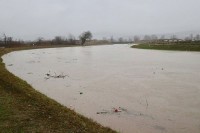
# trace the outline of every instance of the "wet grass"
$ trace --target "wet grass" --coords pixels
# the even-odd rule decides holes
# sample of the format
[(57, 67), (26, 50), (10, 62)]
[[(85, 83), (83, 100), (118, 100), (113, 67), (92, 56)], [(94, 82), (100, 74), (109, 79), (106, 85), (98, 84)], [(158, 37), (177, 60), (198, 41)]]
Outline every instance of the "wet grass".
[[(104, 127), (97, 123), (73, 111), (40, 93), (35, 90), (26, 82), (15, 76), (6, 70), (4, 63), (2, 63), (2, 59), (0, 58), (0, 133), (8, 133), (41, 132), (64, 133), (116, 133), (109, 128)], [(3, 55), (12, 51), (18, 50), (31, 49), (33, 48), (25, 47), (27, 48), (11, 48), (13, 49), (6, 48), (4, 49), (0, 48), (0, 57)]]
[(132, 46), (132, 48), (147, 49), (163, 50), (169, 50), (184, 51), (200, 51), (200, 43), (199, 45), (195, 44), (197, 45), (189, 44), (138, 44), (140, 45), (136, 45)]

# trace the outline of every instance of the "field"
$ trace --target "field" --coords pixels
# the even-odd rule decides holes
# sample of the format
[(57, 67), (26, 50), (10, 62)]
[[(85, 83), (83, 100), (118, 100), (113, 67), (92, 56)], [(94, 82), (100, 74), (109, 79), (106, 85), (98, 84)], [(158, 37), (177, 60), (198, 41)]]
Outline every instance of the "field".
[(183, 42), (181, 43), (165, 44), (152, 44), (154, 43), (148, 44), (146, 43), (132, 46), (132, 48), (148, 49), (163, 50), (170, 50), (185, 51), (200, 51), (200, 44), (199, 42), (195, 43), (185, 43)]

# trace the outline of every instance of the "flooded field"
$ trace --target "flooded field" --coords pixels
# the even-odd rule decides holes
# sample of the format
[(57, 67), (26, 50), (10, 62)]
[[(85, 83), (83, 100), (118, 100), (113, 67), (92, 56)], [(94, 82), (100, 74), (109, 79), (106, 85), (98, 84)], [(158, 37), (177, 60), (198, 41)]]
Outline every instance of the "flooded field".
[(200, 133), (200, 52), (157, 51), (155, 50), (143, 50), (130, 48), (130, 45), (105, 45), (103, 46), (71, 47), (65, 48), (42, 49), (13, 52), (3, 56), (3, 60), (8, 70), (17, 76), (25, 80), (37, 90), (79, 113), (96, 121), (105, 126), (109, 126), (117, 131), (124, 133)]

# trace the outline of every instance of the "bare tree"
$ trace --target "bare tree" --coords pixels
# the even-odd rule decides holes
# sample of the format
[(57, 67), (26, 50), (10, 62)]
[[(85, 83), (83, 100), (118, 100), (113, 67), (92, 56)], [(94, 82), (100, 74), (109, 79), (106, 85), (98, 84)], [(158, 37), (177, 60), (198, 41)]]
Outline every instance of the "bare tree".
[(7, 43), (7, 37), (5, 33), (3, 35), (4, 44), (6, 45)]
[(71, 34), (69, 34), (67, 40), (68, 43), (71, 44), (75, 44), (75, 40), (76, 40), (75, 36)]
[(43, 39), (44, 38), (40, 37), (38, 38), (36, 43), (40, 45), (42, 43)]
[(4, 32), (3, 37), (4, 46), (5, 45), (11, 45), (13, 41), (13, 38), (12, 37), (8, 37)]
[(92, 33), (89, 31), (85, 31), (87, 32), (83, 32), (79, 37), (81, 42), (81, 46), (82, 44), (83, 46), (86, 41), (87, 40), (92, 38)]
[(13, 39), (12, 37), (7, 37), (7, 44), (11, 44)]
[(63, 40), (61, 36), (55, 36), (55, 39), (54, 37), (53, 42), (57, 45), (62, 44), (64, 42), (64, 38)]

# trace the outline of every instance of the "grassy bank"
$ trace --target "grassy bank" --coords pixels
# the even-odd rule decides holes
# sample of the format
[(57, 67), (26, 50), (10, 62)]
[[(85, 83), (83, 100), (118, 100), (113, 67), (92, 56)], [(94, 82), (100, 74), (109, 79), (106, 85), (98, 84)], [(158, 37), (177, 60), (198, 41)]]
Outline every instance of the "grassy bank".
[[(55, 133), (59, 132), (64, 133), (115, 133), (115, 131), (104, 127), (83, 116), (82, 116), (67, 108), (61, 105), (55, 101), (36, 91), (28, 84), (24, 81), (15, 76), (6, 70), (5, 66), (2, 62), (2, 59), (0, 58), (0, 133), (12, 133), (17, 132), (15, 133), (32, 132), (51, 132)], [(0, 48), (0, 57), (3, 55), (12, 51), (18, 50), (29, 49), (33, 49), (28, 47), (26, 48), (18, 48), (10, 49), (6, 48), (4, 49)]]
[(140, 45), (135, 45), (131, 47), (133, 48), (148, 49), (163, 50), (170, 50), (185, 51), (200, 51), (200, 45), (182, 44), (138, 44)]

